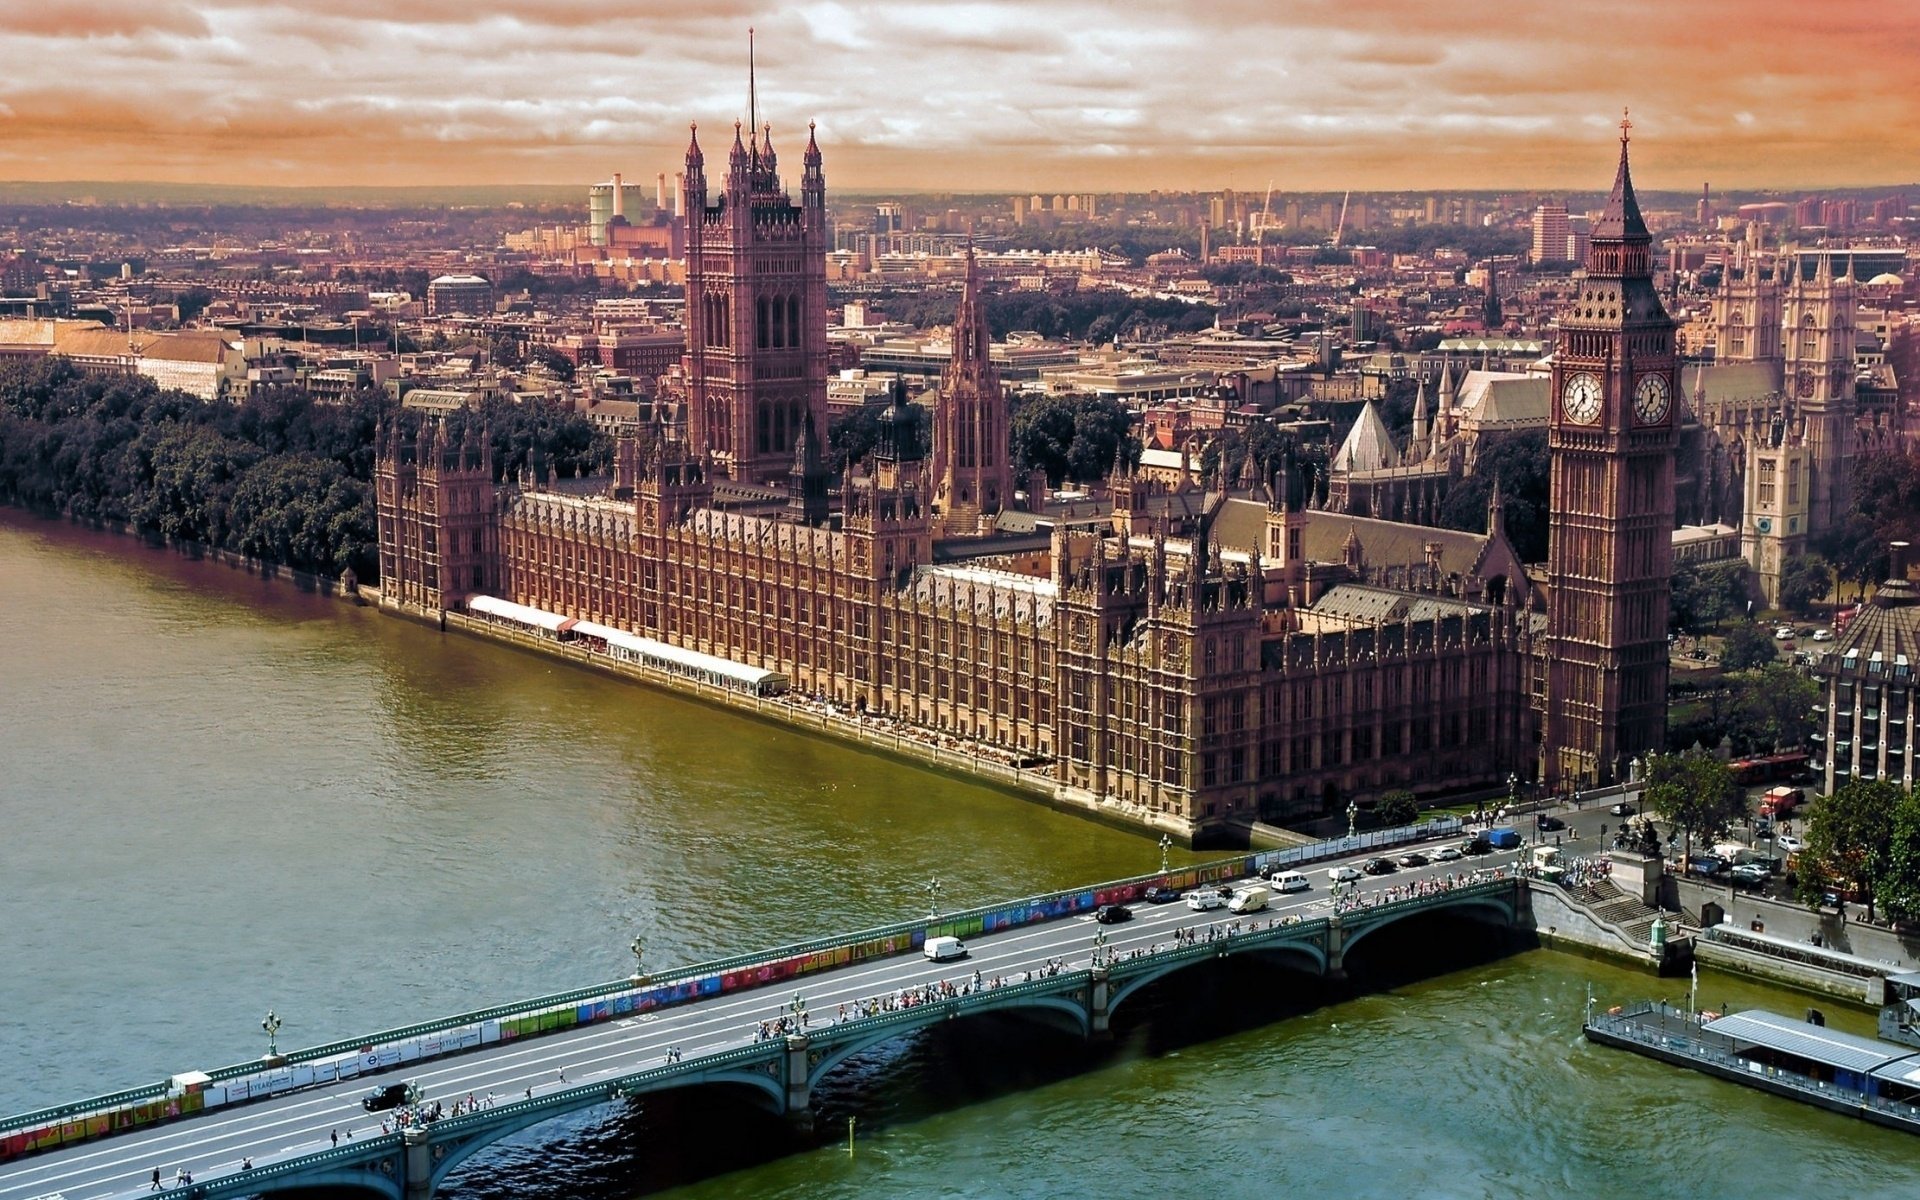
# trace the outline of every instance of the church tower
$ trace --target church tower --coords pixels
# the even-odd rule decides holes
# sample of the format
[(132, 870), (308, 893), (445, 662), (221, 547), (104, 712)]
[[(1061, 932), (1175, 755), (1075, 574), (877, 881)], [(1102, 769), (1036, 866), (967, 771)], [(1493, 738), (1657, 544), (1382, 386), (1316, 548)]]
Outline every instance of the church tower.
[(1744, 251), (1738, 260), (1724, 268), (1721, 286), (1715, 298), (1716, 334), (1715, 360), (1719, 362), (1776, 362), (1780, 361), (1781, 289), (1772, 263), (1763, 263), (1756, 252)]
[(1742, 532), (1742, 553), (1755, 572), (1762, 596), (1769, 607), (1778, 606), (1783, 564), (1806, 551), (1809, 492), (1807, 486), (1808, 454), (1793, 423), (1785, 414), (1775, 413), (1750, 443), (1745, 481)]
[(1652, 279), (1650, 237), (1633, 191), (1629, 172), (1627, 122), (1623, 120), (1618, 172), (1604, 212), (1593, 228), (1584, 281), (1560, 319), (1552, 372), (1550, 425), (1551, 485), (1546, 721), (1542, 766), (1550, 786), (1608, 783), (1624, 775), (1629, 759), (1663, 747), (1667, 706), (1667, 642), (1674, 498), (1675, 325), (1662, 306)]
[(952, 355), (942, 374), (936, 408), (933, 449), (934, 512), (945, 536), (973, 536), (1011, 501), (1013, 490), (1010, 462), (1010, 433), (1004, 392), (990, 356), (990, 336), (979, 294), (978, 267), (971, 244), (967, 245), (964, 286), (954, 324)]
[(719, 194), (710, 197), (696, 130), (686, 153), (683, 195), (686, 229), (686, 348), (683, 365), (694, 453), (710, 454), (717, 470), (737, 481), (763, 484), (784, 482), (805, 428), (826, 429), (825, 251), (828, 232), (821, 156), (810, 125), (799, 204), (794, 204), (780, 181), (769, 126), (747, 130), (745, 142), (738, 122)]
[(1781, 307), (1785, 386), (1793, 398), (1793, 406), (1804, 419), (1809, 478), (1808, 532), (1816, 536), (1831, 528), (1850, 507), (1856, 407), (1854, 362), (1856, 299), (1850, 262), (1843, 271), (1835, 271), (1833, 251), (1820, 250), (1786, 260), (1789, 271)]

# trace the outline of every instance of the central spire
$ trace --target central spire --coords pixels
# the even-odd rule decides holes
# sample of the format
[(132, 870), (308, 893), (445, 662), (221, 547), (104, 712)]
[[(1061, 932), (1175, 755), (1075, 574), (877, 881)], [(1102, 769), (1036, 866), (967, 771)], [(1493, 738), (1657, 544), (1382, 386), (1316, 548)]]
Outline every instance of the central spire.
[[(754, 55), (754, 28), (749, 26), (749, 118), (747, 124), (749, 131), (758, 132), (756, 78)], [(758, 148), (756, 139), (753, 159), (757, 166)]]
[(1624, 110), (1620, 125), (1620, 156), (1615, 180), (1602, 216), (1592, 229), (1592, 238), (1651, 238), (1637, 202), (1630, 177), (1629, 148), (1631, 123)]

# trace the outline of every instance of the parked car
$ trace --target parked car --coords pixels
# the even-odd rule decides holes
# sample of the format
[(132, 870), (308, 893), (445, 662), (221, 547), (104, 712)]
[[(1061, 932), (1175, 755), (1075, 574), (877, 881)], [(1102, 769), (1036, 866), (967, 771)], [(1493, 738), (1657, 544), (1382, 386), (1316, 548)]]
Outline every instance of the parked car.
[(1179, 893), (1175, 888), (1157, 885), (1148, 887), (1144, 894), (1144, 898), (1148, 903), (1157, 904), (1163, 904), (1175, 902), (1179, 899)]
[(1094, 917), (1099, 924), (1114, 924), (1123, 923), (1132, 919), (1133, 913), (1131, 909), (1121, 904), (1107, 904), (1099, 907)]
[(1635, 815), (1637, 810), (1633, 804), (1624, 800), (1613, 803), (1608, 810), (1611, 815), (1618, 817), (1627, 817)]
[(363, 1098), (362, 1103), (364, 1109), (369, 1112), (377, 1112), (392, 1109), (414, 1101), (418, 1098), (411, 1084), (404, 1082), (400, 1082), (387, 1085), (372, 1092)]
[(1361, 868), (1365, 874), (1375, 876), (1393, 873), (1396, 869), (1392, 860), (1385, 857), (1376, 857), (1367, 860)]
[(1775, 840), (1780, 849), (1790, 854), (1796, 854), (1805, 849), (1805, 841), (1796, 835), (1788, 834), (1781, 834)]
[(1795, 635), (1794, 630), (1788, 627), (1781, 627), (1774, 630), (1773, 635), (1774, 640), (1779, 641), (1789, 641), (1793, 639)]
[(1397, 861), (1397, 865), (1403, 868), (1415, 868), (1427, 866), (1431, 860), (1425, 855), (1416, 851), (1407, 853), (1400, 856)]
[(1458, 860), (1463, 856), (1460, 848), (1453, 846), (1443, 846), (1434, 850), (1431, 855), (1433, 860), (1439, 862), (1449, 862)]
[(1826, 628), (1820, 628), (1812, 631), (1811, 636), (1813, 641), (1820, 642), (1825, 642), (1833, 640), (1833, 634), (1831, 630)]
[(1730, 872), (1730, 879), (1734, 884), (1749, 887), (1761, 887), (1770, 879), (1771, 875), (1767, 867), (1758, 862), (1735, 865)]

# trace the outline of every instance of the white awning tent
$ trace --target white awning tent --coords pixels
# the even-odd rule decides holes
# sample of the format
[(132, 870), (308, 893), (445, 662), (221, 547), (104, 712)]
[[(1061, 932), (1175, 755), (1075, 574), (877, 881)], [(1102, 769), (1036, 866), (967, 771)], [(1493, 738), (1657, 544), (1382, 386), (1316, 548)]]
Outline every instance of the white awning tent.
[(648, 666), (725, 687), (736, 687), (765, 695), (773, 684), (783, 689), (785, 678), (781, 673), (739, 663), (717, 656), (682, 648), (593, 622), (568, 617), (482, 594), (466, 600), (468, 611), (554, 633), (601, 640), (616, 657), (637, 661)]

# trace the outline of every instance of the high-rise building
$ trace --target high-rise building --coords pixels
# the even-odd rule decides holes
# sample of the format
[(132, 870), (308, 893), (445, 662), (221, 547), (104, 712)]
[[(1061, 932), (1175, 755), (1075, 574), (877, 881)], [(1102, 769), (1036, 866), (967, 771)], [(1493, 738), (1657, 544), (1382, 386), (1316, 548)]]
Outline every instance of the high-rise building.
[(821, 155), (810, 126), (799, 203), (794, 203), (780, 181), (769, 125), (744, 140), (737, 122), (723, 183), (711, 199), (696, 133), (687, 149), (684, 191), (686, 214), (686, 355), (682, 365), (692, 446), (734, 480), (758, 483), (785, 482), (805, 431), (810, 431), (816, 449), (826, 430), (825, 254), (828, 231)]
[(1536, 263), (1566, 261), (1569, 241), (1568, 211), (1563, 202), (1538, 205), (1532, 217), (1532, 244), (1529, 261)]
[(1804, 197), (1794, 208), (1794, 224), (1799, 227), (1809, 227), (1821, 224), (1823, 212), (1823, 202), (1818, 196)]
[(1653, 282), (1649, 233), (1632, 188), (1624, 120), (1617, 176), (1603, 213), (1593, 230), (1585, 280), (1560, 319), (1552, 372), (1549, 428), (1551, 496), (1544, 774), (1560, 787), (1622, 779), (1632, 758), (1664, 748), (1674, 490), (1675, 323), (1665, 311)]

